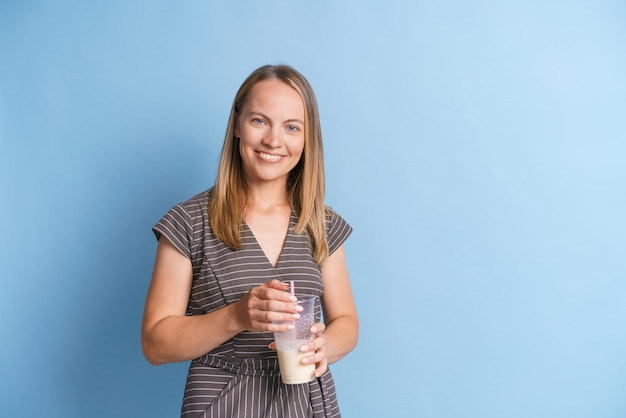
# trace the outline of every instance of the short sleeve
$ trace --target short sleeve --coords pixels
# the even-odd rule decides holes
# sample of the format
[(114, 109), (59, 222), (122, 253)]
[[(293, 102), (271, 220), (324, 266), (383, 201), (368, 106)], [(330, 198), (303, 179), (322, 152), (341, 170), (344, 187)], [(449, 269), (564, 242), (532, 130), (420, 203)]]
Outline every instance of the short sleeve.
[(329, 256), (331, 255), (342, 245), (352, 232), (352, 227), (338, 214), (331, 208), (327, 207), (327, 221), (326, 225), (327, 231), (327, 237), (329, 252)]
[(190, 219), (190, 215), (184, 207), (180, 205), (176, 205), (165, 214), (156, 224), (152, 229), (158, 241), (163, 235), (184, 255), (188, 258), (191, 258), (191, 247), (193, 231)]

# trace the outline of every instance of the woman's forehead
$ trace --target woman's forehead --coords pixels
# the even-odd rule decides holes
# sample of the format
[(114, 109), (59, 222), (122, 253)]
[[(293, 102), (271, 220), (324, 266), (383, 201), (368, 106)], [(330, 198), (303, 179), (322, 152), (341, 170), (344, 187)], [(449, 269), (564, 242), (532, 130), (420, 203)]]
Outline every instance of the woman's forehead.
[(304, 119), (305, 105), (303, 100), (298, 91), (286, 83), (277, 79), (273, 78), (260, 81), (253, 86), (246, 96), (241, 111), (244, 107), (248, 111), (280, 113), (281, 115), (290, 114), (295, 118), (299, 118)]

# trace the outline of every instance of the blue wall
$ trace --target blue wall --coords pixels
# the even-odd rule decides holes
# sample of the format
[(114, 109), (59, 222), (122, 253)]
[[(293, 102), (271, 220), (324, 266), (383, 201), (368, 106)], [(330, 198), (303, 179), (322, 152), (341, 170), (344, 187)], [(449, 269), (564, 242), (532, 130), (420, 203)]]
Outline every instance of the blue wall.
[(231, 100), (244, 77), (260, 64), (286, 62), (306, 74), (317, 92), (323, 120), (328, 180), (328, 202), (356, 228), (346, 247), (362, 324), (358, 349), (333, 367), (345, 417), (510, 418), (616, 418), (626, 416), (626, 91), (626, 7), (622, 1), (477, 1), (289, 2), (124, 1), (103, 2), (61, 1), (5, 1), (0, 4), (0, 232), (0, 379), (0, 415), (10, 417), (170, 417), (178, 415), (187, 364), (152, 367), (142, 357), (138, 332), (156, 244), (150, 228), (168, 208), (212, 184)]

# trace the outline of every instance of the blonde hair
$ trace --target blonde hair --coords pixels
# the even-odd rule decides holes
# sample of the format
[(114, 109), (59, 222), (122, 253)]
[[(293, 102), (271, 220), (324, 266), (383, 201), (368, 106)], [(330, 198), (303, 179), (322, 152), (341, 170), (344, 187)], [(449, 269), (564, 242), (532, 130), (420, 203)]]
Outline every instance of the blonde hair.
[(305, 135), (304, 148), (301, 159), (288, 175), (287, 192), (291, 205), (298, 217), (295, 232), (308, 234), (316, 263), (321, 266), (328, 256), (328, 246), (325, 223), (326, 219), (326, 208), (324, 203), (325, 183), (321, 127), (317, 103), (313, 90), (306, 78), (290, 66), (284, 65), (266, 65), (257, 69), (247, 77), (237, 92), (230, 113), (216, 180), (208, 206), (209, 221), (216, 237), (235, 250), (241, 250), (240, 232), (246, 200), (246, 184), (243, 172), (242, 160), (239, 149), (239, 138), (235, 138), (235, 127), (238, 113), (242, 108), (252, 87), (261, 81), (274, 78), (292, 87), (301, 96), (305, 109)]

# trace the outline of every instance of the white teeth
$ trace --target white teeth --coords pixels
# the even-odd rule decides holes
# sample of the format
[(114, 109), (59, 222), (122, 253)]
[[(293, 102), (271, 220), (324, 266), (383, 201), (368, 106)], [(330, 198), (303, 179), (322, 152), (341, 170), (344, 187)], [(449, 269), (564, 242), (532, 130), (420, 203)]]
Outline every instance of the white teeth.
[(280, 159), (281, 157), (278, 155), (274, 155), (262, 152), (259, 153), (259, 154), (261, 158), (272, 161), (276, 161)]

